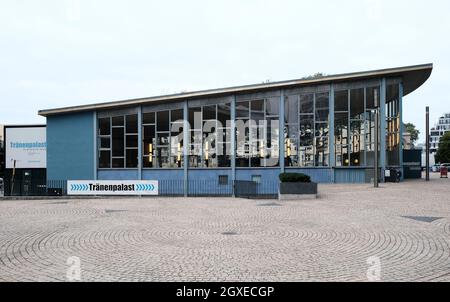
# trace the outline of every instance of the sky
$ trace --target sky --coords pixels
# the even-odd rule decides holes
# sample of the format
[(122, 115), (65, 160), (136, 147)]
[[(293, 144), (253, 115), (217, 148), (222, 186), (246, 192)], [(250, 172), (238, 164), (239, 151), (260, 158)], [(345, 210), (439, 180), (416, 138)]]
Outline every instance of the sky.
[(444, 112), (450, 112), (450, 101), (445, 91), (449, 85), (450, 55), (450, 1), (386, 0), (297, 1), (267, 0), (162, 1), (136, 0), (0, 0), (0, 124), (45, 123), (45, 119), (37, 115), (37, 110), (231, 86), (295, 79), (317, 73), (335, 74), (430, 63), (434, 63), (434, 70), (428, 82), (404, 99), (404, 121), (416, 124), (423, 134), (425, 127), (425, 106), (430, 106), (433, 125)]

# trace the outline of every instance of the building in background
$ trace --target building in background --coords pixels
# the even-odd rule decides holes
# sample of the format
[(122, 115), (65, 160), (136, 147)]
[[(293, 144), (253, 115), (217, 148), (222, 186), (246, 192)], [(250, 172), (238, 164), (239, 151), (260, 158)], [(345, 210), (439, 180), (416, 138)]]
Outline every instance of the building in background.
[[(47, 118), (47, 181), (78, 180), (160, 180), (160, 193), (173, 195), (194, 194), (230, 194), (234, 189), (235, 181), (254, 181), (264, 183), (265, 190), (278, 192), (278, 175), (282, 172), (300, 172), (310, 175), (313, 181), (321, 183), (364, 183), (372, 180), (375, 150), (379, 149), (380, 170), (394, 168), (403, 170), (403, 134), (402, 107), (408, 105), (402, 98), (418, 89), (429, 77), (433, 68), (432, 64), (354, 73), (227, 88), (46, 110), (41, 110), (39, 114)], [(375, 147), (375, 130), (374, 111), (378, 102), (381, 116), (379, 148)]]
[(403, 149), (406, 150), (411, 150), (415, 148), (415, 147), (411, 140), (411, 134), (408, 132), (404, 132), (402, 136), (403, 140)]
[(445, 133), (450, 132), (450, 113), (447, 113), (440, 117), (438, 122), (430, 131), (430, 153), (434, 155), (437, 151), (439, 147), (439, 143), (440, 139)]
[(4, 160), (5, 164), (4, 177), (4, 192), (5, 196), (18, 195), (23, 196), (34, 195), (47, 195), (47, 190), (46, 173), (47, 159), (46, 148), (47, 150), (46, 133), (46, 125), (4, 125)]

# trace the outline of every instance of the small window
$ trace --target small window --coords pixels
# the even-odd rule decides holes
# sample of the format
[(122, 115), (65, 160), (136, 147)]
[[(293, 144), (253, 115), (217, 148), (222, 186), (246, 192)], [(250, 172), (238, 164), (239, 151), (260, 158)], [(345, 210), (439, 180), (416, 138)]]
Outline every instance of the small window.
[(261, 175), (252, 175), (252, 181), (259, 184), (261, 183), (261, 177), (262, 179)]
[(219, 175), (219, 185), (228, 185), (228, 175)]

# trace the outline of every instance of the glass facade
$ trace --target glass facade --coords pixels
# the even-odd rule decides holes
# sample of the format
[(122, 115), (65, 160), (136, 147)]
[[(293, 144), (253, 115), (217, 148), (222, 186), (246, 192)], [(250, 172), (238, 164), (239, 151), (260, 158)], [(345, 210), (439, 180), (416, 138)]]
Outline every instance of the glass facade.
[(143, 113), (142, 119), (143, 123), (142, 127), (143, 147), (143, 168), (181, 168), (183, 165), (183, 158), (182, 154), (183, 146), (183, 109), (176, 109), (174, 110), (169, 110)]
[(386, 134), (386, 164), (389, 166), (400, 166), (400, 142), (401, 138), (400, 133), (400, 121), (399, 98), (399, 85), (387, 85), (386, 90), (386, 127), (387, 125)]
[(231, 102), (217, 105), (208, 105), (190, 108), (188, 113), (189, 117), (190, 132), (189, 153), (189, 167), (196, 168), (206, 168), (231, 167)]
[[(138, 114), (128, 114), (99, 117), (97, 123), (98, 167), (102, 169), (138, 169), (139, 146), (142, 147), (142, 168), (147, 169), (157, 168), (168, 169), (178, 169), (187, 164), (189, 168), (231, 168), (234, 154), (236, 168), (260, 168), (280, 166), (280, 112), (281, 96), (236, 101), (234, 109), (230, 100), (216, 104), (206, 104), (187, 108), (189, 129), (184, 129), (183, 109), (158, 110), (141, 113), (142, 124), (138, 126)], [(372, 81), (366, 85), (360, 84), (338, 85), (334, 90), (334, 104), (330, 103), (330, 91), (302, 92), (287, 94), (284, 97), (284, 128), (281, 132), (281, 140), (284, 144), (284, 166), (288, 168), (327, 168), (334, 162), (336, 167), (373, 167), (376, 149), (375, 144), (375, 129), (374, 110), (380, 102), (382, 96), (380, 87)], [(385, 107), (380, 111), (385, 113), (386, 127), (386, 166), (400, 166), (401, 132), (400, 92), (399, 84), (391, 81), (386, 86)], [(232, 128), (231, 118), (233, 109), (235, 117), (235, 132)], [(138, 142), (138, 128), (141, 128), (142, 143)], [(188, 163), (184, 162), (184, 153), (186, 143)], [(184, 142), (184, 130), (188, 131), (188, 141)], [(234, 132), (235, 150), (232, 150), (232, 136)], [(329, 129), (334, 128), (333, 134)]]
[[(375, 104), (379, 101), (380, 95), (380, 91), (379, 87), (365, 87), (335, 91), (334, 97), (335, 99), (335, 107), (334, 124), (335, 128), (334, 141), (336, 167), (359, 167), (370, 166), (374, 164), (375, 140), (374, 134), (375, 120), (375, 113), (374, 115)], [(377, 102), (374, 100), (377, 96)]]
[(242, 101), (236, 102), (236, 167), (275, 167), (279, 165), (279, 109), (280, 97)]
[(117, 116), (102, 118), (98, 119), (98, 146), (99, 168), (138, 168), (138, 135), (137, 126), (138, 128), (137, 114), (130, 114), (132, 115)]
[(321, 93), (314, 93), (294, 95), (290, 95), (285, 98), (285, 166), (290, 167), (325, 167), (329, 166), (329, 124), (330, 120), (329, 115), (329, 92), (323, 92)]

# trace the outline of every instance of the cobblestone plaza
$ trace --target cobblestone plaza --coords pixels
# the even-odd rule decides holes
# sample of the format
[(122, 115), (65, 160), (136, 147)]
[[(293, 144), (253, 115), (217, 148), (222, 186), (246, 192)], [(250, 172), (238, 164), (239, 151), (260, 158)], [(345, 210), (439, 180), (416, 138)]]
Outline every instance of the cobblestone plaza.
[(428, 184), (423, 181), (408, 181), (398, 184), (383, 184), (381, 189), (374, 189), (368, 184), (344, 185), (320, 185), (320, 199), (314, 200), (281, 202), (274, 200), (254, 200), (223, 198), (185, 198), (30, 200), (24, 201), (4, 200), (0, 201), (0, 281), (68, 281), (69, 259), (76, 256), (80, 259), (81, 281), (367, 281), (373, 259), (378, 259), (378, 278), (382, 281), (450, 281), (450, 187), (447, 179), (434, 178)]

